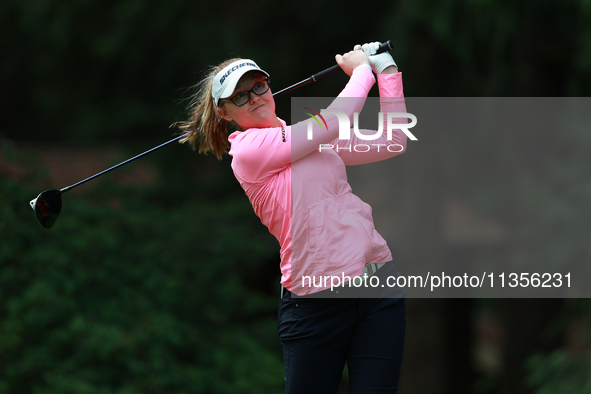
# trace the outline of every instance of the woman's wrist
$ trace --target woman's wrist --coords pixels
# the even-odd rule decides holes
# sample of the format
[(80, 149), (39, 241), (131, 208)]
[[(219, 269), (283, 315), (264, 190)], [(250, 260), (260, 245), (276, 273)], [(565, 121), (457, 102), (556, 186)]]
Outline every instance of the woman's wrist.
[(399, 72), (398, 68), (396, 65), (392, 65), (387, 67), (379, 74), (394, 74)]
[(371, 64), (366, 63), (362, 63), (364, 64), (361, 64), (354, 68), (364, 67), (371, 71), (372, 71), (372, 69), (370, 65)]

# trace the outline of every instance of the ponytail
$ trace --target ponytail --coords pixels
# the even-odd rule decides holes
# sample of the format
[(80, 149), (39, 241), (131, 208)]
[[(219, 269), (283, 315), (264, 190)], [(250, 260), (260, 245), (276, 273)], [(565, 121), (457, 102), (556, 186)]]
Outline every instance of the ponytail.
[(211, 67), (205, 78), (195, 85), (196, 91), (192, 96), (188, 108), (190, 115), (188, 120), (175, 123), (173, 126), (177, 126), (181, 132), (185, 134), (179, 141), (181, 143), (189, 143), (194, 151), (199, 142), (199, 153), (206, 153), (211, 152), (221, 161), (223, 153), (227, 152), (229, 144), (227, 136), (227, 121), (216, 112), (217, 107), (212, 96), (212, 91), (213, 79), (216, 74), (229, 64), (240, 59), (234, 58), (221, 63), (217, 66)]

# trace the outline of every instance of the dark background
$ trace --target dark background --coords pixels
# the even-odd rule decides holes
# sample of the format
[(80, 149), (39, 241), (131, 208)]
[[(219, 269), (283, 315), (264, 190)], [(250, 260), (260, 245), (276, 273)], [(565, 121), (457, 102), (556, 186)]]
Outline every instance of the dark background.
[[(406, 97), (585, 97), (591, 94), (591, 2), (584, 0), (476, 1), (428, 0), (382, 2), (246, 2), (42, 0), (4, 0), (0, 5), (0, 324), (0, 393), (279, 393), (283, 391), (282, 354), (275, 328), (279, 273), (278, 244), (256, 217), (230, 169), (227, 156), (222, 162), (175, 144), (66, 194), (59, 222), (50, 231), (39, 226), (27, 202), (43, 190), (64, 187), (174, 137), (170, 124), (185, 118), (186, 99), (206, 68), (234, 55), (253, 59), (272, 75), (273, 90), (284, 88), (334, 64), (334, 56), (364, 42), (393, 40), (393, 55), (403, 73)], [(426, 261), (448, 263), (543, 261), (587, 265), (590, 261), (591, 140), (587, 129), (524, 128), (519, 134), (498, 130), (460, 135), (423, 132), (396, 164), (395, 220), (400, 231), (391, 246), (399, 269)], [(582, 299), (500, 299), (409, 299), (407, 303), (407, 338), (400, 393), (591, 393), (589, 342), (591, 303)], [(341, 73), (296, 91), (298, 96), (329, 96), (338, 94), (348, 77)], [(289, 119), (289, 95), (277, 99), (278, 116)], [(341, 392), (347, 392), (346, 373)]]

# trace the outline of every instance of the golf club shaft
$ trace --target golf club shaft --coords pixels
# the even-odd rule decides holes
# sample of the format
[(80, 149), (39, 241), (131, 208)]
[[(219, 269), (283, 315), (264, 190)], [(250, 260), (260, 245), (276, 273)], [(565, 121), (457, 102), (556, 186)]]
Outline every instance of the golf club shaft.
[[(323, 78), (336, 72), (340, 69), (340, 66), (337, 64), (317, 73), (302, 81), (288, 87), (275, 93), (275, 95), (278, 95), (286, 93), (312, 82), (315, 82)], [(379, 54), (393, 49), (393, 44), (391, 40), (389, 40), (382, 44), (381, 44), (375, 54)]]
[(113, 170), (131, 162), (152, 152), (159, 149), (180, 139), (183, 135), (175, 137), (175, 138), (144, 152), (133, 157), (92, 176), (67, 187), (60, 189), (60, 192), (64, 193), (77, 186), (78, 186), (95, 178)]
[[(60, 192), (65, 193), (73, 188), (91, 180), (113, 170), (129, 163), (152, 152), (179, 140), (184, 136), (180, 135), (168, 141), (149, 150), (135, 156), (125, 161), (111, 167), (103, 171), (85, 179), (74, 184), (66, 187), (60, 190)], [(273, 97), (279, 95), (281, 92), (273, 93)]]
[[(181, 139), (183, 135), (174, 138), (164, 143), (109, 168), (103, 171), (67, 187), (60, 189), (60, 193), (64, 193), (75, 187), (87, 182), (113, 170), (129, 163), (135, 160)], [(317, 73), (306, 79), (289, 87), (288, 87), (273, 94), (274, 97), (281, 95), (300, 87), (323, 78), (334, 73), (340, 69), (340, 66), (337, 64)], [(382, 53), (393, 49), (393, 44), (391, 40), (389, 40), (381, 45), (376, 52), (376, 54)]]

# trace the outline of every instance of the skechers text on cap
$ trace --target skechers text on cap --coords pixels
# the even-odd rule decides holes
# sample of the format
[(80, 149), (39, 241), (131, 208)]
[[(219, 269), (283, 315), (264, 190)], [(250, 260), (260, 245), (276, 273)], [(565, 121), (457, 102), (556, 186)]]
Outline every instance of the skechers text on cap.
[(249, 59), (240, 59), (228, 65), (215, 75), (212, 88), (212, 96), (217, 106), (220, 99), (230, 97), (234, 91), (241, 77), (246, 73), (250, 71), (258, 71), (269, 77), (268, 73), (258, 67), (258, 65), (253, 61)]

